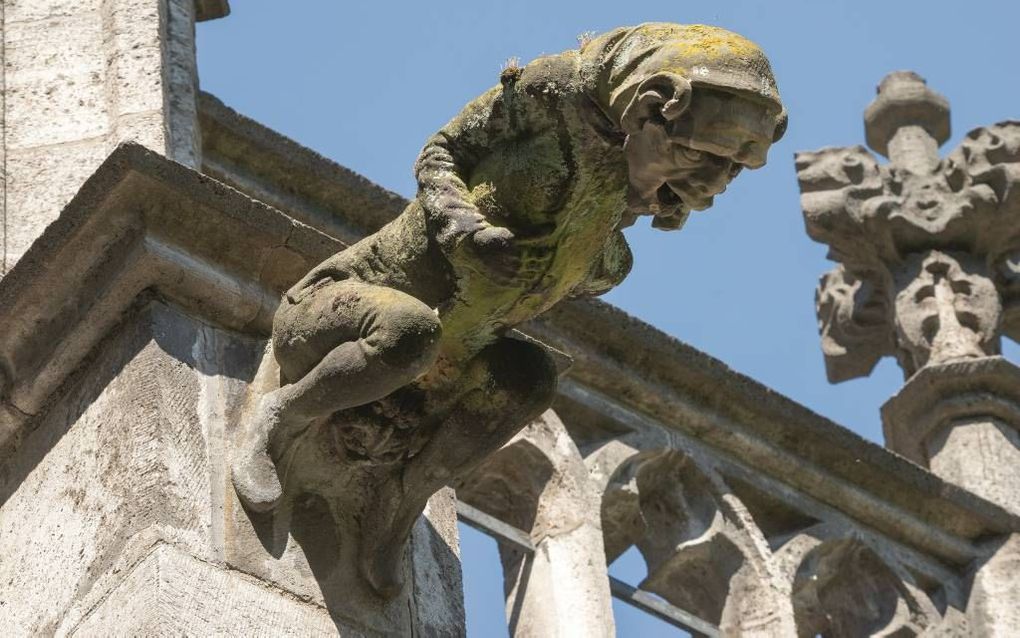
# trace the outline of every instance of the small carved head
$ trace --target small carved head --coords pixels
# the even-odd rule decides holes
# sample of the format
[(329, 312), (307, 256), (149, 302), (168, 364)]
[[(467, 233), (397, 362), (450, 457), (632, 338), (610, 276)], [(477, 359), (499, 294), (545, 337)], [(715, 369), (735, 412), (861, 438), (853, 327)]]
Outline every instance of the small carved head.
[[(624, 147), (630, 175), (628, 202), (631, 214), (655, 214), (655, 227), (666, 229), (680, 228), (690, 210), (706, 210), (742, 168), (759, 168), (765, 164), (768, 148), (782, 137), (786, 126), (786, 112), (780, 100), (769, 62), (757, 45), (727, 30), (700, 25), (649, 24), (603, 36), (613, 43), (601, 61), (603, 72), (598, 93), (627, 136)], [(598, 46), (590, 46), (586, 51), (600, 50)]]
[(988, 356), (999, 353), (998, 329), (1002, 313), (1001, 301), (995, 285), (982, 264), (971, 258), (934, 251), (910, 255), (898, 279), (895, 299), (897, 344), (900, 351), (901, 365), (908, 376), (924, 366), (962, 359)]

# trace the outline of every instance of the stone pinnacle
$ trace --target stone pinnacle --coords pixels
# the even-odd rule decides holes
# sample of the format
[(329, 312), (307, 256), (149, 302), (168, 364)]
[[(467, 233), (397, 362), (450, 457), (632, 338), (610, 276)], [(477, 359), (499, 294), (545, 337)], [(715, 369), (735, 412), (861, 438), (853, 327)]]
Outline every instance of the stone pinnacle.
[(908, 71), (899, 71), (888, 74), (877, 87), (877, 96), (866, 109), (864, 118), (867, 144), (875, 151), (906, 168), (921, 168), (938, 159), (937, 148), (950, 137), (950, 113), (948, 101), (927, 86), (925, 80), (915, 73)]

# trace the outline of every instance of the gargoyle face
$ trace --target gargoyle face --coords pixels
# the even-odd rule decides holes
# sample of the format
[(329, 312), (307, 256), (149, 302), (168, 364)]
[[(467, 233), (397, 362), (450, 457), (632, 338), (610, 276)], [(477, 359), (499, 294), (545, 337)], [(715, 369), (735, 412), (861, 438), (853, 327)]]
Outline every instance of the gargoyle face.
[(779, 109), (775, 102), (755, 99), (751, 96), (705, 87), (697, 87), (691, 91), (690, 103), (670, 121), (660, 117), (650, 117), (643, 121), (641, 128), (630, 133), (624, 146), (630, 177), (628, 203), (632, 214), (655, 214), (654, 227), (666, 229), (680, 228), (691, 210), (704, 210), (711, 206), (716, 195), (721, 194), (743, 167), (756, 168), (764, 165), (767, 152), (777, 132)]

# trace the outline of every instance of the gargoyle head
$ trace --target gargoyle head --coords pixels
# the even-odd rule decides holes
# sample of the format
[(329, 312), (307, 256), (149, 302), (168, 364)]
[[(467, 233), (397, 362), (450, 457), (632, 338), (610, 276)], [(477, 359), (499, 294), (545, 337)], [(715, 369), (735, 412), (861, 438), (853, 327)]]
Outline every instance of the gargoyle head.
[(680, 228), (691, 210), (706, 210), (742, 168), (758, 168), (765, 164), (768, 148), (785, 133), (787, 113), (779, 98), (769, 61), (757, 45), (732, 32), (710, 26), (653, 23), (613, 31), (586, 44), (581, 53), (584, 68), (594, 75), (594, 98), (627, 135), (624, 148), (629, 170), (629, 214), (654, 214), (653, 226), (664, 229)]

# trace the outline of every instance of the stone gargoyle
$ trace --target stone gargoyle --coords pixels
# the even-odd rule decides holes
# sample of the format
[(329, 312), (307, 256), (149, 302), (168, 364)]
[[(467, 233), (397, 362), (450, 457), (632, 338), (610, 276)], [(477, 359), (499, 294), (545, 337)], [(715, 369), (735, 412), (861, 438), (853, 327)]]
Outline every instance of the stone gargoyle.
[(312, 493), (324, 498), (360, 572), (376, 594), (389, 599), (402, 589), (404, 546), (430, 495), (464, 476), (550, 405), (556, 388), (557, 370), (545, 347), (513, 335), (511, 330), (566, 298), (602, 294), (624, 279), (633, 261), (621, 229), (648, 214), (657, 228), (679, 229), (691, 210), (705, 210), (741, 169), (762, 167), (769, 147), (784, 133), (786, 117), (768, 60), (754, 43), (721, 28), (661, 23), (621, 28), (583, 42), (579, 48), (504, 69), (499, 84), (476, 99), (427, 142), (415, 166), (419, 193), (402, 214), (383, 228), (318, 265), (286, 293), (275, 315), (272, 340), (253, 390), (262, 394), (252, 401), (235, 438), (231, 473), (238, 496), (250, 511), (273, 510), (285, 495)]

